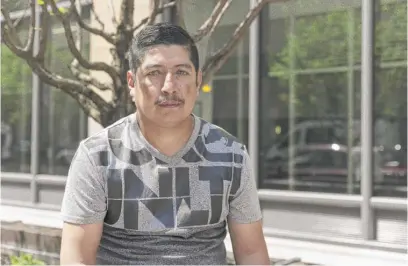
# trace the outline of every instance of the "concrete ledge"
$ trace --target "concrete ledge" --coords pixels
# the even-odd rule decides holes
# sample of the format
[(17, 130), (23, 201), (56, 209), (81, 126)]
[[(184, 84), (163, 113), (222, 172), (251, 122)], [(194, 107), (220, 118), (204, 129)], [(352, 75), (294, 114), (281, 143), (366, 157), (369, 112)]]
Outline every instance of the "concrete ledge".
[(2, 222), (1, 227), (1, 232), (2, 234), (1, 239), (3, 244), (21, 246), (21, 247), (42, 250), (53, 253), (59, 253), (61, 237), (61, 229), (58, 229), (46, 227), (41, 227), (34, 225), (25, 224), (21, 222)]
[[(34, 250), (39, 256), (48, 257), (47, 262), (50, 261), (54, 265), (59, 252), (60, 238), (60, 230), (62, 226), (62, 222), (57, 211), (44, 210), (1, 205), (2, 239), (2, 249), (8, 249), (8, 252), (15, 252), (19, 250)], [(289, 261), (294, 258), (300, 258), (302, 262), (331, 266), (359, 266), (363, 265), (372, 266), (403, 266), (407, 265), (407, 254), (403, 254), (396, 252), (390, 252), (361, 248), (318, 243), (307, 241), (279, 238), (281, 237), (266, 237), (269, 254), (271, 257)], [(232, 257), (232, 246), (228, 235), (225, 242), (230, 259)], [(292, 263), (286, 265), (308, 265), (304, 263)], [(40, 254), (38, 250), (45, 251)], [(34, 248), (36, 246), (42, 249)]]
[(59, 256), (61, 237), (61, 229), (57, 228), (44, 227), (22, 223), (21, 221), (8, 222), (2, 221), (1, 226), (1, 249), (2, 259), (7, 261), (7, 257), (11, 255), (17, 255), (22, 252), (32, 254), (37, 258), (40, 259), (48, 264), (59, 264)]

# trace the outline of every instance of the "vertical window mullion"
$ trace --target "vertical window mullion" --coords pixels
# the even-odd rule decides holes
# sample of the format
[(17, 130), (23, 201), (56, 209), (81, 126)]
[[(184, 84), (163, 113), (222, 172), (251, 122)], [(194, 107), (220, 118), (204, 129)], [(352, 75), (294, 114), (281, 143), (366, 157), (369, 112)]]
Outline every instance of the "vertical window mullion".
[[(256, 181), (258, 188), (259, 178), (258, 174), (259, 142), (259, 90), (260, 77), (259, 73), (260, 61), (260, 20), (259, 16), (250, 24), (249, 35), (249, 82), (249, 104), (248, 113), (249, 118), (248, 133), (249, 153), (251, 157), (252, 166), (254, 177)], [(250, 5), (251, 8), (258, 4), (256, 0), (251, 0)]]
[(374, 32), (375, 24), (374, 11), (374, 0), (362, 0), (362, 33), (361, 60), (362, 64), (361, 71), (361, 127), (361, 190), (362, 197), (361, 214), (361, 225), (363, 238), (366, 240), (375, 240), (374, 211), (371, 205), (371, 200), (373, 192), (373, 106), (374, 80)]
[[(38, 200), (37, 193), (37, 189), (36, 176), (39, 172), (39, 160), (40, 136), (39, 132), (40, 128), (40, 92), (41, 82), (37, 74), (33, 72), (32, 77), (33, 82), (32, 93), (32, 105), (31, 128), (31, 156), (30, 171), (33, 176), (31, 183), (31, 191), (32, 203), (36, 203)], [(36, 29), (34, 37), (33, 52), (34, 55), (38, 53), (40, 44), (40, 31)], [(40, 6), (36, 2), (35, 23), (35, 27), (38, 29), (41, 25), (41, 20)]]

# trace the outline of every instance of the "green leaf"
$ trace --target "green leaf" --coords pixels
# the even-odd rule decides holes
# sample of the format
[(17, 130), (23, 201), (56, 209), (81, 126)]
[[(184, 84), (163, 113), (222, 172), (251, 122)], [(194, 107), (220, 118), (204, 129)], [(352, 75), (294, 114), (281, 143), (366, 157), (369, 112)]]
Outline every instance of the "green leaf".
[(63, 7), (59, 7), (58, 10), (63, 14), (67, 12), (67, 9)]
[(34, 257), (30, 254), (26, 254), (22, 253), (24, 254), (20, 254), (20, 256), (14, 256), (16, 255), (11, 256), (11, 265), (45, 265), (45, 263), (43, 261), (33, 258)]

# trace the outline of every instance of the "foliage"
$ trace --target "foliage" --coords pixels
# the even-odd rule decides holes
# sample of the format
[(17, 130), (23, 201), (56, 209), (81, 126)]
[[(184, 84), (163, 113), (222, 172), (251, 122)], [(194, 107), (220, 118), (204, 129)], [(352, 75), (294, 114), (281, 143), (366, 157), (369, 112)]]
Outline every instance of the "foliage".
[(31, 254), (27, 254), (23, 253), (24, 254), (20, 254), (20, 256), (16, 256), (14, 255), (10, 256), (11, 264), (12, 265), (44, 265), (46, 264), (42, 261), (34, 258)]
[[(359, 90), (359, 66), (361, 62), (361, 10), (355, 8), (343, 8), (317, 15), (303, 15), (295, 18), (293, 28), (293, 34), (290, 33), (290, 19), (286, 20), (286, 43), (277, 54), (272, 54), (269, 59), (270, 73), (278, 79), (283, 87), (289, 87), (289, 81), (293, 77), (296, 94), (294, 101), (297, 113), (310, 116), (339, 115), (344, 114), (347, 107), (347, 94), (348, 80), (354, 83), (355, 91), (353, 97), (358, 104)], [(403, 115), (407, 100), (403, 97), (406, 81), (406, 66), (382, 68), (385, 63), (406, 61), (407, 55), (407, 3), (402, 3), (381, 4), (376, 22), (375, 37), (375, 62), (378, 67), (375, 74), (377, 90), (374, 107), (377, 113), (384, 115), (393, 116)], [(289, 91), (282, 91), (278, 98), (287, 105), (289, 101)], [(329, 68), (334, 69), (331, 73), (324, 71)], [(317, 74), (305, 74), (314, 70)], [(313, 4), (308, 0), (308, 5)], [(351, 68), (353, 73), (348, 73)], [(298, 8), (302, 9), (300, 3)]]
[(31, 98), (30, 95), (31, 91), (29, 90), (30, 84), (27, 84), (27, 80), (31, 80), (31, 74), (30, 68), (25, 64), (23, 60), (17, 57), (3, 44), (1, 46), (1, 82), (2, 98), (1, 105), (2, 113), (8, 116), (2, 118), (8, 121), (8, 123), (12, 124), (19, 120), (21, 116), (29, 116), (28, 110), (25, 114), (21, 113), (22, 100), (25, 96), (29, 102)]

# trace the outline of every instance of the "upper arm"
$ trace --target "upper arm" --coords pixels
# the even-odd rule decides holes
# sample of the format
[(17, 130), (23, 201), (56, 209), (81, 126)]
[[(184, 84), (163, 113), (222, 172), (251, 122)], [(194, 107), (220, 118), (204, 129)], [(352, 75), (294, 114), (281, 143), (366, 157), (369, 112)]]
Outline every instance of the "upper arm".
[[(248, 262), (248, 259), (251, 255), (262, 258), (261, 261), (268, 261), (265, 241), (262, 228), (262, 214), (259, 201), (258, 193), (254, 176), (252, 171), (250, 159), (246, 149), (244, 149), (242, 167), (239, 181), (239, 188), (231, 198), (229, 205), (228, 226), (235, 257), (238, 262)], [(260, 260), (251, 260), (255, 262)]]
[[(248, 154), (245, 148), (243, 154), (243, 159), (241, 171), (240, 175), (232, 177), (237, 179), (233, 180), (233, 182), (237, 182), (239, 188), (230, 195), (228, 219), (234, 221), (238, 223), (252, 223), (261, 220), (262, 216), (256, 184), (255, 178), (251, 166), (251, 162)], [(234, 184), (231, 186), (235, 186)]]
[(60, 256), (61, 264), (75, 264), (82, 263), (87, 265), (96, 263), (96, 255), (99, 244), (102, 234), (103, 227), (103, 223), (89, 224), (79, 225), (81, 224), (73, 224), (64, 222), (62, 231), (61, 252)]
[(239, 223), (233, 220), (228, 221), (229, 232), (235, 256), (237, 257), (245, 255), (250, 255), (257, 252), (266, 252), (266, 248), (265, 241), (262, 228), (262, 222), (261, 220), (251, 223)]
[(75, 224), (90, 224), (103, 222), (106, 214), (107, 206), (107, 198), (105, 190), (105, 183), (104, 179), (101, 175), (99, 169), (92, 160), (87, 149), (83, 143), (81, 143), (71, 163), (67, 179), (61, 210), (63, 221)]
[(61, 212), (64, 224), (62, 233), (61, 252), (61, 258), (72, 260), (69, 256), (78, 258), (79, 255), (82, 258), (90, 256), (94, 258), (102, 234), (103, 222), (106, 214), (107, 204), (107, 199), (105, 189), (105, 183), (96, 166), (89, 155), (88, 151), (83, 143), (81, 143), (72, 161), (67, 178)]

